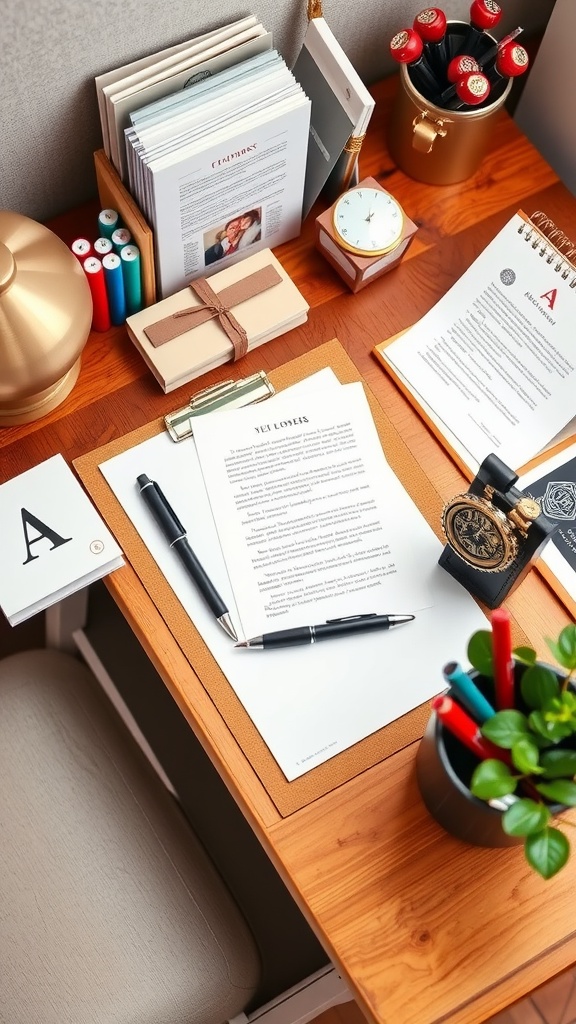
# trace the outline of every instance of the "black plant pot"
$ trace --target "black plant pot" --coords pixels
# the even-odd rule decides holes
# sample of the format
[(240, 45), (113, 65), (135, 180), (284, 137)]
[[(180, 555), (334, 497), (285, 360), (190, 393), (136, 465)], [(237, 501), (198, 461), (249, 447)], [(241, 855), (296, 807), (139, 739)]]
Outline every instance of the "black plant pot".
[[(493, 848), (514, 846), (524, 843), (523, 837), (509, 836), (502, 828), (502, 812), (474, 796), (469, 790), (472, 775), (480, 760), (450, 732), (433, 711), (419, 746), (416, 759), (416, 771), (418, 784), (423, 801), (429, 812), (446, 831), (457, 838), (474, 845)], [(494, 703), (494, 692), (493, 681), (472, 670), (470, 676), (488, 700)], [(515, 680), (518, 689), (524, 666), (516, 665)], [(566, 809), (562, 804), (549, 805), (552, 813), (557, 814)], [(520, 710), (525, 710), (520, 699), (516, 705)], [(455, 694), (448, 690), (447, 694), (455, 698)]]

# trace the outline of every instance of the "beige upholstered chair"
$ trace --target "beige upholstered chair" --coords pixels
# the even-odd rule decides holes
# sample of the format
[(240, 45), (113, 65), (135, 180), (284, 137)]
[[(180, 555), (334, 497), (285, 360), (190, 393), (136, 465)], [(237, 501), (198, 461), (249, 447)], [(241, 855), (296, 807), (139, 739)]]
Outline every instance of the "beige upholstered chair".
[(245, 1009), (257, 987), (260, 967), (255, 943), (236, 905), (168, 791), (162, 785), (87, 668), (72, 656), (49, 649), (11, 655), (0, 662), (0, 1024), (220, 1024)]

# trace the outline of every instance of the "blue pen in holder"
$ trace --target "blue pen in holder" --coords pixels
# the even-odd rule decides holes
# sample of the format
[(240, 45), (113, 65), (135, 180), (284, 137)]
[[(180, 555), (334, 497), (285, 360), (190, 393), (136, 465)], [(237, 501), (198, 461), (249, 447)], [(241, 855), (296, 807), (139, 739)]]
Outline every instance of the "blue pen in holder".
[(111, 323), (119, 326), (125, 322), (127, 313), (124, 283), (121, 259), (116, 253), (111, 252), (104, 256), (102, 260), (104, 271)]

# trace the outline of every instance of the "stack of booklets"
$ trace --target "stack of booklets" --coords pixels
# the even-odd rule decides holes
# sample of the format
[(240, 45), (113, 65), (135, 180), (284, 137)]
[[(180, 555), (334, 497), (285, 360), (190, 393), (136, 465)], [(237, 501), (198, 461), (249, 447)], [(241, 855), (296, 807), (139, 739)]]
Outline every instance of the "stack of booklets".
[(260, 248), (278, 245), (300, 233), (311, 103), (279, 54), (273, 49), (211, 76), (179, 93), (133, 113), (126, 141), (130, 190), (154, 231), (156, 268), (161, 298), (169, 296), (194, 278), (217, 270), (219, 261), (236, 262)]
[[(204, 304), (191, 286), (179, 291), (173, 295), (129, 317), (126, 322), (128, 334), (162, 388), (167, 393), (234, 358), (233, 344), (218, 318), (212, 314), (198, 322), (198, 315)], [(309, 307), (303, 296), (272, 252), (266, 249), (246, 258), (240, 263), (222, 270), (210, 278), (210, 286), (220, 301), (224, 303), (246, 334), (247, 352), (306, 321)]]
[(254, 16), (249, 16), (142, 58), (98, 76), (95, 81), (105, 152), (124, 182), (128, 181), (124, 137), (124, 130), (129, 127), (129, 114), (170, 94), (178, 93), (198, 81), (272, 47), (272, 34), (266, 31)]
[(0, 606), (10, 624), (15, 625), (91, 583), (124, 564), (121, 550), (62, 455), (56, 455), (0, 485), (0, 543), (1, 547)]

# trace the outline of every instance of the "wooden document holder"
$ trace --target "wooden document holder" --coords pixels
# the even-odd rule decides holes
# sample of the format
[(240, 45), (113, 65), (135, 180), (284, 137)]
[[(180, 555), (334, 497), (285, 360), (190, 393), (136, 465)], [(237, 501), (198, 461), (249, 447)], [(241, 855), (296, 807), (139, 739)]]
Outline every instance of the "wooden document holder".
[(144, 307), (149, 306), (156, 302), (156, 292), (153, 232), (133, 198), (123, 184), (115, 169), (108, 159), (104, 149), (94, 152), (94, 159), (99, 199), (102, 208), (111, 208), (117, 211), (123, 224), (131, 233), (134, 243), (140, 251), (142, 284)]

